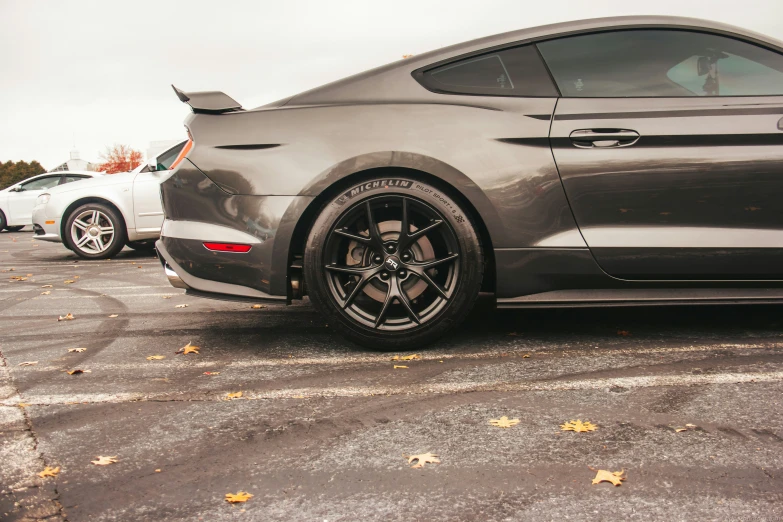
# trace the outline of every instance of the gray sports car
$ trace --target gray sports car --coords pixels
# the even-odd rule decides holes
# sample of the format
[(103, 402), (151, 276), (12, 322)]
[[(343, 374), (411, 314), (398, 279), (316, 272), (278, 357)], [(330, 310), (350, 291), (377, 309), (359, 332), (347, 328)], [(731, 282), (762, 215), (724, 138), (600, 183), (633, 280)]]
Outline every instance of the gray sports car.
[(481, 291), (494, 293), (498, 307), (746, 303), (783, 303), (783, 43), (737, 28), (701, 20), (664, 17), (626, 17), (580, 21), (522, 30), (460, 44), (400, 61), (249, 111), (222, 92), (175, 92), (194, 112), (185, 120), (190, 141), (161, 189), (166, 220), (157, 247), (170, 281), (193, 295), (284, 304), (307, 295), (334, 326), (358, 343), (382, 349), (414, 348), (435, 340), (463, 321)]

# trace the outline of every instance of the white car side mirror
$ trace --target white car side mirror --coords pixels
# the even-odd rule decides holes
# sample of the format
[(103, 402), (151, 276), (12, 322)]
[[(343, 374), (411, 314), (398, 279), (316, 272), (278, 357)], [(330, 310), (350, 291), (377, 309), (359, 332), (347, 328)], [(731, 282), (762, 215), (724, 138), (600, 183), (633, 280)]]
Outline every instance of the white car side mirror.
[(149, 168), (149, 171), (154, 172), (158, 170), (157, 167), (157, 157), (152, 157), (147, 160), (147, 164)]

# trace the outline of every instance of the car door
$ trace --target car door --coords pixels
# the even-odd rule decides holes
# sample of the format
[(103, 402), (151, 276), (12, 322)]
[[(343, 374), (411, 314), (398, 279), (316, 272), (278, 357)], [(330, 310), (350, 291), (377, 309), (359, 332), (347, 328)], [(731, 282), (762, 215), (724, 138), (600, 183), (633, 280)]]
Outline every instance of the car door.
[(160, 154), (156, 159), (157, 170), (151, 171), (148, 166), (144, 168), (135, 176), (133, 184), (133, 204), (136, 229), (138, 234), (147, 234), (153, 236), (158, 234), (163, 222), (163, 212), (160, 194), (160, 183), (164, 179), (169, 168), (184, 146), (185, 142), (182, 142)]
[(561, 92), (549, 138), (567, 197), (579, 227), (598, 264), (609, 274), (624, 279), (744, 280), (749, 279), (783, 279), (783, 96), (783, 57), (778, 51), (724, 36), (691, 31), (657, 29), (617, 31), (574, 36), (537, 44)]
[(45, 175), (21, 183), (18, 190), (9, 192), (8, 197), (8, 204), (9, 212), (8, 221), (10, 226), (32, 224), (32, 210), (35, 205), (37, 197), (45, 190), (58, 185), (62, 179), (62, 174), (58, 173), (57, 174)]

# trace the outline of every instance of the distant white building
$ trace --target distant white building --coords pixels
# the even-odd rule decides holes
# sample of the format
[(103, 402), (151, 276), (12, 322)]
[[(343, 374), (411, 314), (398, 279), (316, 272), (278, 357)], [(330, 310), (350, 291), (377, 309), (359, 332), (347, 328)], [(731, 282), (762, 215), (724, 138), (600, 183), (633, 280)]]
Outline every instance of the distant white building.
[(80, 152), (75, 148), (70, 151), (70, 158), (69, 160), (50, 170), (50, 172), (63, 171), (85, 171), (92, 170), (93, 164), (80, 158)]

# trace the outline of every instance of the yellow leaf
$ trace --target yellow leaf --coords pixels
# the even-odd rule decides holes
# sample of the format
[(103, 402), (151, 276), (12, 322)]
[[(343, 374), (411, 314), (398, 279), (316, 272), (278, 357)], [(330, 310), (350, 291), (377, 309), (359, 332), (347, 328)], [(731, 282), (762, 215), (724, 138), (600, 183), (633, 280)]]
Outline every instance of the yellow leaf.
[(606, 481), (606, 482), (610, 482), (615, 486), (620, 486), (621, 484), (626, 478), (624, 475), (625, 471), (612, 472), (604, 470), (597, 470), (596, 477), (592, 481), (593, 485)]
[(79, 353), (83, 352), (87, 350), (86, 348), (69, 348), (68, 351), (70, 353)]
[(227, 399), (231, 399), (240, 398), (243, 396), (243, 392), (241, 391), (238, 392), (228, 393), (226, 397)]
[(69, 312), (66, 316), (59, 316), (58, 318), (58, 322), (60, 321), (73, 320), (75, 319), (73, 315)]
[(489, 422), (491, 425), (502, 428), (509, 428), (520, 423), (520, 419), (510, 419), (506, 416), (502, 416), (501, 418), (497, 419), (491, 419)]
[(181, 348), (176, 352), (174, 353), (179, 354), (187, 354), (192, 353), (199, 354), (200, 352), (199, 353), (200, 348), (196, 346), (192, 346), (190, 342), (187, 345)]
[(56, 477), (58, 473), (59, 473), (61, 468), (59, 466), (54, 468), (47, 466), (44, 470), (38, 473), (38, 476), (42, 478), (51, 477)]
[(173, 297), (170, 295), (165, 295), (161, 297), (164, 299), (169, 299)]
[(149, 361), (156, 360), (160, 360), (165, 359), (165, 356), (161, 355), (152, 355), (145, 358)]
[(526, 354), (522, 355), (522, 358), (529, 358), (531, 357), (530, 354)]
[(156, 469), (154, 471), (157, 473), (159, 473), (163, 470), (159, 469)]
[(119, 462), (118, 461), (116, 456), (99, 456), (94, 460), (90, 462), (95, 465), (104, 466)]
[(64, 284), (71, 284), (75, 282), (76, 281), (70, 280), (66, 280), (65, 279)]
[(264, 306), (259, 304), (255, 304), (251, 306), (251, 309), (261, 309), (266, 307)]
[(184, 308), (190, 306), (187, 304), (178, 304), (180, 305), (176, 305), (175, 308)]
[(40, 295), (50, 295), (51, 293), (51, 291), (44, 291), (43, 293), (42, 291)]
[(66, 372), (70, 375), (73, 375), (85, 373), (91, 373), (91, 370), (74, 369)]
[(595, 431), (597, 428), (597, 426), (587, 421), (583, 423), (581, 420), (572, 420), (564, 424), (560, 425), (562, 431), (586, 432)]
[(396, 369), (408, 369), (408, 366), (402, 365), (394, 365), (393, 368)]
[(107, 317), (111, 318), (115, 318), (118, 317), (118, 314), (113, 314)]
[(418, 461), (416, 464), (411, 466), (411, 468), (420, 468), (424, 467), (424, 464), (437, 463), (441, 462), (439, 459), (437, 454), (426, 453), (417, 455), (407, 456), (404, 455), (402, 456), (408, 459), (408, 464), (412, 464), (414, 461)]
[(42, 285), (41, 288), (53, 288), (53, 285), (49, 284), (47, 285)]
[(23, 362), (18, 365), (19, 366), (28, 366), (37, 365), (38, 363), (38, 361), (26, 361), (28, 362)]
[(416, 360), (421, 359), (421, 356), (417, 354), (411, 354), (413, 355), (401, 356), (398, 355), (391, 358), (392, 361), (405, 361)]
[(243, 491), (239, 491), (237, 494), (227, 493), (225, 496), (225, 500), (230, 503), (243, 503), (248, 501), (253, 495)]
[(219, 375), (220, 373), (221, 372), (217, 372), (205, 371), (204, 373), (203, 371), (203, 375), (211, 376), (214, 375)]
[(16, 405), (20, 408), (25, 408), (31, 405), (27, 403), (19, 403)]

